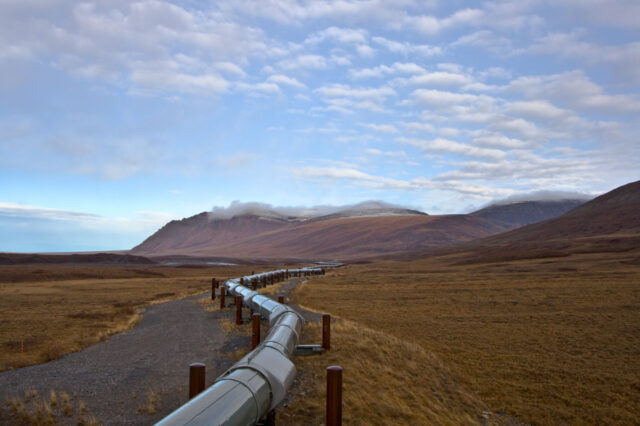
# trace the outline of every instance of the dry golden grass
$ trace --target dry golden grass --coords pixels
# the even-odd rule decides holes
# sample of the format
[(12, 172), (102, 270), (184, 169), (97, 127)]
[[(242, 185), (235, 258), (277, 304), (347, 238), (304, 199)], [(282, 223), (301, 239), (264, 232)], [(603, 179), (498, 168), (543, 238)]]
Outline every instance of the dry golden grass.
[(40, 396), (36, 390), (26, 391), (23, 398), (15, 397), (6, 402), (6, 407), (7, 411), (0, 416), (0, 422), (11, 424), (18, 424), (27, 426), (39, 426), (63, 424), (69, 424), (72, 420), (71, 418), (76, 414), (75, 422), (79, 425), (96, 426), (99, 424), (94, 417), (86, 414), (86, 407), (83, 401), (78, 401), (78, 408), (76, 409), (67, 393), (51, 390), (48, 398)]
[(138, 412), (147, 414), (152, 415), (156, 413), (157, 411), (161, 409), (161, 395), (157, 392), (151, 390), (147, 392), (146, 397), (142, 405), (138, 408)]
[[(401, 424), (424, 425), (454, 425), (477, 424), (482, 420), (489, 424), (505, 424), (509, 420), (488, 412), (486, 406), (477, 398), (458, 385), (446, 366), (439, 358), (419, 345), (407, 342), (382, 332), (370, 329), (350, 321), (343, 320), (332, 324), (332, 350), (319, 355), (293, 358), (298, 370), (298, 377), (290, 392), (287, 406), (278, 411), (278, 422), (287, 425), (324, 425), (326, 394), (326, 367), (339, 364), (343, 369), (343, 424), (392, 425)], [(303, 330), (303, 340), (318, 343), (321, 338), (321, 323), (308, 323)]]
[(105, 339), (115, 333), (131, 328), (141, 317), (144, 306), (210, 291), (212, 276), (221, 279), (249, 273), (255, 266), (228, 266), (197, 268), (162, 267), (37, 265), (33, 266), (0, 266), (0, 371), (48, 361)]
[[(311, 279), (308, 284), (295, 290), (293, 296), (295, 302), (337, 315), (419, 345), (426, 350), (435, 352), (451, 370), (456, 380), (486, 403), (491, 411), (503, 411), (523, 421), (539, 424), (640, 424), (640, 283), (639, 252), (613, 254), (583, 254), (560, 258), (466, 265), (455, 265), (460, 255), (403, 262), (383, 262), (365, 265), (355, 265), (333, 271), (325, 277)], [(428, 382), (408, 384), (406, 388), (418, 392), (421, 386), (430, 386)], [(390, 393), (381, 386), (377, 399), (386, 399)], [(407, 354), (399, 353), (396, 363), (401, 369)]]
[[(233, 319), (229, 318), (225, 318), (218, 321), (218, 323), (224, 332), (227, 334), (235, 333), (241, 336), (251, 336), (252, 332), (252, 327), (251, 322), (246, 320), (246, 313), (245, 316), (245, 322), (241, 325), (237, 325), (235, 321), (235, 313)], [(235, 306), (233, 311), (235, 312)]]
[(205, 312), (214, 312), (219, 310), (220, 309), (219, 298), (218, 299), (217, 295), (215, 300), (211, 300), (211, 298), (209, 297), (196, 299), (195, 303), (198, 303), (202, 308)]

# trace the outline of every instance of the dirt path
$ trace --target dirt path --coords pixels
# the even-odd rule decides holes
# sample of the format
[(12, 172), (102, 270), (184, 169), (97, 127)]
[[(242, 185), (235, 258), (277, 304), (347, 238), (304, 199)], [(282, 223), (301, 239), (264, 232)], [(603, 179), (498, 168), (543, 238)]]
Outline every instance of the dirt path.
[[(141, 321), (135, 328), (114, 336), (108, 340), (48, 363), (0, 373), (0, 403), (17, 396), (22, 398), (26, 391), (35, 390), (41, 395), (48, 396), (51, 390), (63, 391), (69, 394), (76, 407), (74, 415), (63, 420), (69, 424), (77, 424), (78, 414), (78, 401), (86, 402), (87, 413), (94, 416), (102, 425), (138, 425), (154, 423), (187, 401), (188, 367), (190, 363), (201, 362), (207, 366), (207, 386), (232, 363), (223, 353), (241, 348), (248, 344), (242, 338), (224, 333), (218, 325), (218, 319), (230, 317), (228, 311), (205, 312), (196, 299), (210, 296), (207, 294), (149, 307)], [(5, 415), (0, 415), (0, 423), (11, 422)]]

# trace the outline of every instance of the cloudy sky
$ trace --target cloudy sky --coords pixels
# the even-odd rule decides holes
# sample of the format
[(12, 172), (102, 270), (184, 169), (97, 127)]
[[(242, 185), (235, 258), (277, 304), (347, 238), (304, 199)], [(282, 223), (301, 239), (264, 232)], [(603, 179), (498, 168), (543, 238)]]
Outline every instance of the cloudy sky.
[(433, 214), (465, 212), (494, 200), (536, 191), (563, 191), (598, 194), (638, 179), (640, 119), (640, 2), (633, 0), (496, 1), (492, 2), (380, 0), (131, 1), (1, 0), (0, 5), (0, 251), (95, 250), (130, 248), (170, 219), (181, 218), (238, 200), (285, 206), (336, 205), (375, 199), (420, 209)]

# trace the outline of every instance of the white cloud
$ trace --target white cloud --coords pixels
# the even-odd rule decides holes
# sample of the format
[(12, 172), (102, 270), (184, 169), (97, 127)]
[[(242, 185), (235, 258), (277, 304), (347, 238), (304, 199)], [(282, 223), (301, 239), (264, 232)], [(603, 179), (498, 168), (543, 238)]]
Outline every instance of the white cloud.
[(384, 124), (364, 123), (360, 123), (361, 126), (368, 128), (380, 133), (386, 133), (391, 134), (398, 133), (398, 131), (396, 127), (390, 124)]
[(252, 83), (239, 82), (235, 84), (236, 89), (241, 91), (246, 92), (253, 96), (260, 95), (272, 95), (280, 93), (280, 89), (278, 85), (272, 82)]
[(413, 91), (411, 95), (415, 103), (419, 105), (425, 105), (435, 107), (449, 107), (461, 104), (472, 104), (477, 102), (482, 99), (489, 100), (486, 96), (482, 98), (478, 95), (452, 92), (428, 89), (418, 89)]
[(368, 154), (379, 156), (402, 158), (406, 157), (408, 155), (403, 151), (383, 151), (378, 149), (372, 148), (371, 148), (364, 151)]
[(402, 122), (404, 123), (400, 123), (409, 131), (414, 132), (420, 132), (424, 131), (429, 132), (433, 132), (435, 131), (435, 127), (430, 123), (422, 122)]
[(83, 78), (124, 86), (132, 93), (152, 91), (162, 93), (173, 91), (180, 93), (223, 93), (229, 84), (220, 74), (230, 78), (245, 76), (242, 67), (252, 57), (264, 55), (273, 49), (261, 30), (227, 21), (219, 15), (194, 11), (161, 0), (135, 3), (57, 2), (42, 8), (29, 7), (17, 8), (6, 14), (0, 12), (0, 39), (13, 50), (22, 51), (46, 64), (51, 64)]
[(417, 45), (406, 42), (400, 42), (383, 38), (385, 37), (373, 36), (372, 41), (382, 46), (391, 52), (406, 56), (413, 55), (428, 57), (441, 54), (443, 52), (440, 47), (427, 45)]
[(574, 31), (570, 33), (552, 33), (538, 39), (526, 49), (521, 49), (519, 53), (527, 53), (548, 54), (562, 57), (579, 59), (590, 65), (606, 64), (611, 67), (613, 75), (619, 77), (625, 85), (637, 85), (640, 81), (640, 42), (635, 41), (628, 43), (622, 43), (614, 45), (605, 45), (579, 40), (585, 31)]
[(406, 74), (418, 74), (426, 72), (424, 68), (414, 63), (401, 63), (395, 62), (390, 66), (384, 65), (380, 65), (374, 68), (370, 68), (351, 70), (350, 71), (351, 76), (356, 79), (365, 78), (378, 78), (385, 75)]
[(468, 76), (461, 74), (446, 72), (427, 72), (427, 73), (416, 75), (406, 80), (407, 83), (413, 85), (449, 86), (452, 85), (462, 85), (471, 83), (473, 80)]
[(165, 224), (169, 221), (176, 218), (175, 215), (162, 212), (144, 211), (134, 211), (132, 217), (109, 217), (90, 213), (64, 210), (14, 203), (4, 202), (0, 202), (0, 216), (7, 216), (17, 218), (25, 218), (70, 223), (77, 227), (84, 229), (103, 230), (107, 229), (114, 232), (139, 230), (142, 228), (147, 232)]
[(427, 35), (433, 35), (452, 27), (463, 25), (476, 25), (481, 22), (485, 14), (481, 9), (471, 9), (467, 8), (455, 12), (447, 18), (440, 19), (430, 15), (411, 16), (405, 18), (406, 24), (412, 27), (416, 30)]
[(489, 30), (482, 30), (463, 36), (462, 36), (449, 45), (452, 47), (465, 46), (481, 47), (494, 52), (510, 52), (512, 49), (512, 44), (510, 39), (498, 36), (493, 32)]
[(323, 96), (332, 97), (351, 97), (361, 99), (371, 99), (381, 101), (387, 98), (387, 97), (396, 95), (396, 91), (389, 87), (367, 88), (353, 88), (344, 84), (331, 84), (333, 85), (324, 86), (315, 90), (315, 92)]
[(300, 55), (294, 58), (282, 60), (278, 62), (278, 66), (283, 69), (287, 70), (304, 69), (323, 69), (327, 68), (327, 61), (324, 56), (309, 54), (304, 55)]
[(275, 83), (278, 84), (287, 85), (298, 89), (302, 89), (306, 88), (306, 85), (297, 80), (297, 79), (280, 74), (272, 75), (267, 78), (267, 82)]
[(361, 57), (369, 58), (374, 57), (376, 53), (375, 49), (372, 48), (368, 45), (363, 44), (357, 46), (356, 49), (358, 53)]
[(329, 27), (324, 30), (311, 34), (305, 41), (305, 43), (315, 44), (330, 40), (345, 44), (353, 44), (355, 45), (366, 44), (368, 39), (368, 33), (366, 30), (334, 27)]
[(508, 93), (519, 93), (530, 99), (543, 99), (566, 105), (576, 110), (589, 111), (596, 111), (603, 114), (628, 114), (640, 112), (640, 101), (636, 96), (619, 94), (606, 94), (603, 88), (586, 77), (582, 71), (572, 71), (566, 73), (543, 76), (520, 77), (512, 81), (504, 90)]
[(399, 143), (411, 145), (416, 147), (427, 153), (434, 153), (432, 152), (454, 154), (467, 157), (474, 157), (487, 158), (495, 160), (500, 160), (506, 158), (506, 154), (503, 150), (496, 149), (480, 148), (466, 144), (457, 142), (442, 138), (438, 138), (430, 140), (412, 138), (400, 137), (394, 140)]
[(347, 180), (361, 186), (378, 189), (389, 190), (410, 190), (433, 189), (455, 192), (476, 198), (484, 199), (488, 199), (513, 195), (513, 190), (498, 188), (494, 188), (482, 185), (465, 183), (457, 180), (451, 179), (446, 180), (442, 179), (415, 178), (407, 181), (369, 174), (361, 171), (348, 168), (324, 167), (306, 167), (299, 169), (295, 169), (290, 172), (298, 178), (317, 179), (340, 180)]
[(216, 74), (209, 74), (195, 75), (182, 73), (169, 70), (158, 69), (149, 64), (149, 66), (142, 67), (132, 72), (130, 76), (131, 81), (135, 84), (134, 92), (142, 92), (150, 90), (154, 92), (176, 91), (182, 93), (200, 93), (204, 92), (217, 94), (226, 92), (231, 83), (224, 78)]

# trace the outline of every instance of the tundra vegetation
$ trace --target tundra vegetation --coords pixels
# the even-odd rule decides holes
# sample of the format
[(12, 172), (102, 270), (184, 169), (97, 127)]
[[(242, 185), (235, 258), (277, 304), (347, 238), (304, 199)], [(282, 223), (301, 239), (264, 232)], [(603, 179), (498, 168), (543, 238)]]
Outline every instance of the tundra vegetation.
[(586, 254), (504, 261), (470, 262), (468, 254), (460, 253), (406, 261), (388, 261), (349, 266), (334, 270), (323, 277), (314, 277), (294, 290), (292, 298), (294, 302), (318, 311), (329, 312), (345, 320), (331, 335), (337, 341), (329, 354), (297, 361), (305, 374), (317, 377), (318, 387), (307, 390), (303, 398), (294, 397), (285, 414), (301, 420), (307, 414), (322, 415), (324, 367), (333, 364), (344, 365), (346, 415), (373, 424), (385, 424), (385, 419), (407, 424), (484, 422), (497, 423), (509, 421), (502, 413), (523, 422), (538, 424), (639, 424), (640, 417), (640, 258), (636, 249), (627, 252)]
[(275, 269), (272, 265), (202, 267), (191, 265), (185, 267), (102, 265), (10, 265), (0, 267), (0, 371), (49, 361), (102, 340), (115, 333), (131, 328), (141, 317), (145, 306), (201, 293), (210, 290), (212, 276), (221, 279), (247, 274), (252, 271)]

